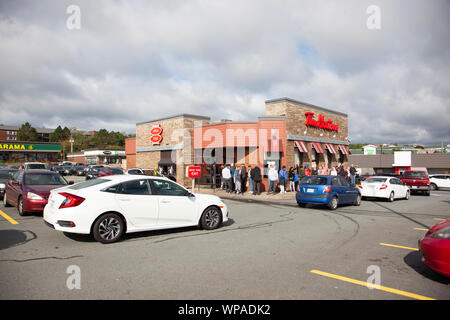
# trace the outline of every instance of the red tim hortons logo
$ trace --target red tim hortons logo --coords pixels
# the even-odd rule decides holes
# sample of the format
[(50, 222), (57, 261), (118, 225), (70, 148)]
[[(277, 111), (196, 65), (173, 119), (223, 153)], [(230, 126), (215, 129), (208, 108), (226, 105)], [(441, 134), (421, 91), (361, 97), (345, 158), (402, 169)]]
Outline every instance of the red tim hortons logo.
[(160, 124), (156, 125), (154, 125), (150, 130), (151, 135), (150, 140), (151, 141), (153, 145), (159, 145), (163, 139), (162, 135), (163, 130)]
[(311, 126), (328, 130), (337, 131), (338, 131), (338, 126), (337, 124), (333, 124), (332, 120), (328, 119), (326, 122), (324, 117), (321, 113), (320, 115), (319, 113), (318, 120), (313, 119), (314, 113), (312, 112), (307, 112), (305, 113), (306, 119), (306, 123), (305, 121), (306, 126)]

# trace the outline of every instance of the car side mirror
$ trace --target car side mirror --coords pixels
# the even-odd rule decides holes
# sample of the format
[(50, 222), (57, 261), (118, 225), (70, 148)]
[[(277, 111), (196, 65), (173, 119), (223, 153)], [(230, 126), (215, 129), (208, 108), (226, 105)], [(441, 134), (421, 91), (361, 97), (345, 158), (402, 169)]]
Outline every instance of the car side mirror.
[(188, 195), (186, 195), (190, 198), (195, 198), (195, 196), (192, 192), (188, 192)]

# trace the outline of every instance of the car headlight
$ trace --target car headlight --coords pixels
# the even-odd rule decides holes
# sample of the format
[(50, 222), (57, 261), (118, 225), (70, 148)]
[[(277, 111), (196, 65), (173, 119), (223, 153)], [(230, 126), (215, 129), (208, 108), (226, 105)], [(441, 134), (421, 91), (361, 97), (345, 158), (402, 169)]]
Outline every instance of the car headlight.
[(448, 227), (437, 231), (430, 235), (431, 238), (438, 239), (450, 239), (450, 227)]
[(31, 200), (42, 200), (44, 199), (40, 196), (34, 193), (30, 192), (27, 193), (27, 198)]

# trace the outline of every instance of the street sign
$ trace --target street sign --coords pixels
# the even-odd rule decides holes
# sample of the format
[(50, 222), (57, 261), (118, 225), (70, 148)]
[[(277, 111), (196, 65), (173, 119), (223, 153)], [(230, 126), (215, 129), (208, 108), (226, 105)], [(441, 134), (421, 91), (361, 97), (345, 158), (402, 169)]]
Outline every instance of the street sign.
[(187, 173), (189, 178), (197, 178), (201, 177), (201, 166), (191, 166), (187, 168)]

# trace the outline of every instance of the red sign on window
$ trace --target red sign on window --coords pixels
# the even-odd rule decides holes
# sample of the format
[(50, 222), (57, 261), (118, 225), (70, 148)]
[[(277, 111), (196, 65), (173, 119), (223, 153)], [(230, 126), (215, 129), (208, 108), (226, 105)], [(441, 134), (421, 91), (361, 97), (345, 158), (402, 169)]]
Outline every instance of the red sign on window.
[(191, 166), (187, 168), (188, 173), (188, 177), (191, 178), (197, 178), (201, 177), (201, 167), (199, 166)]

